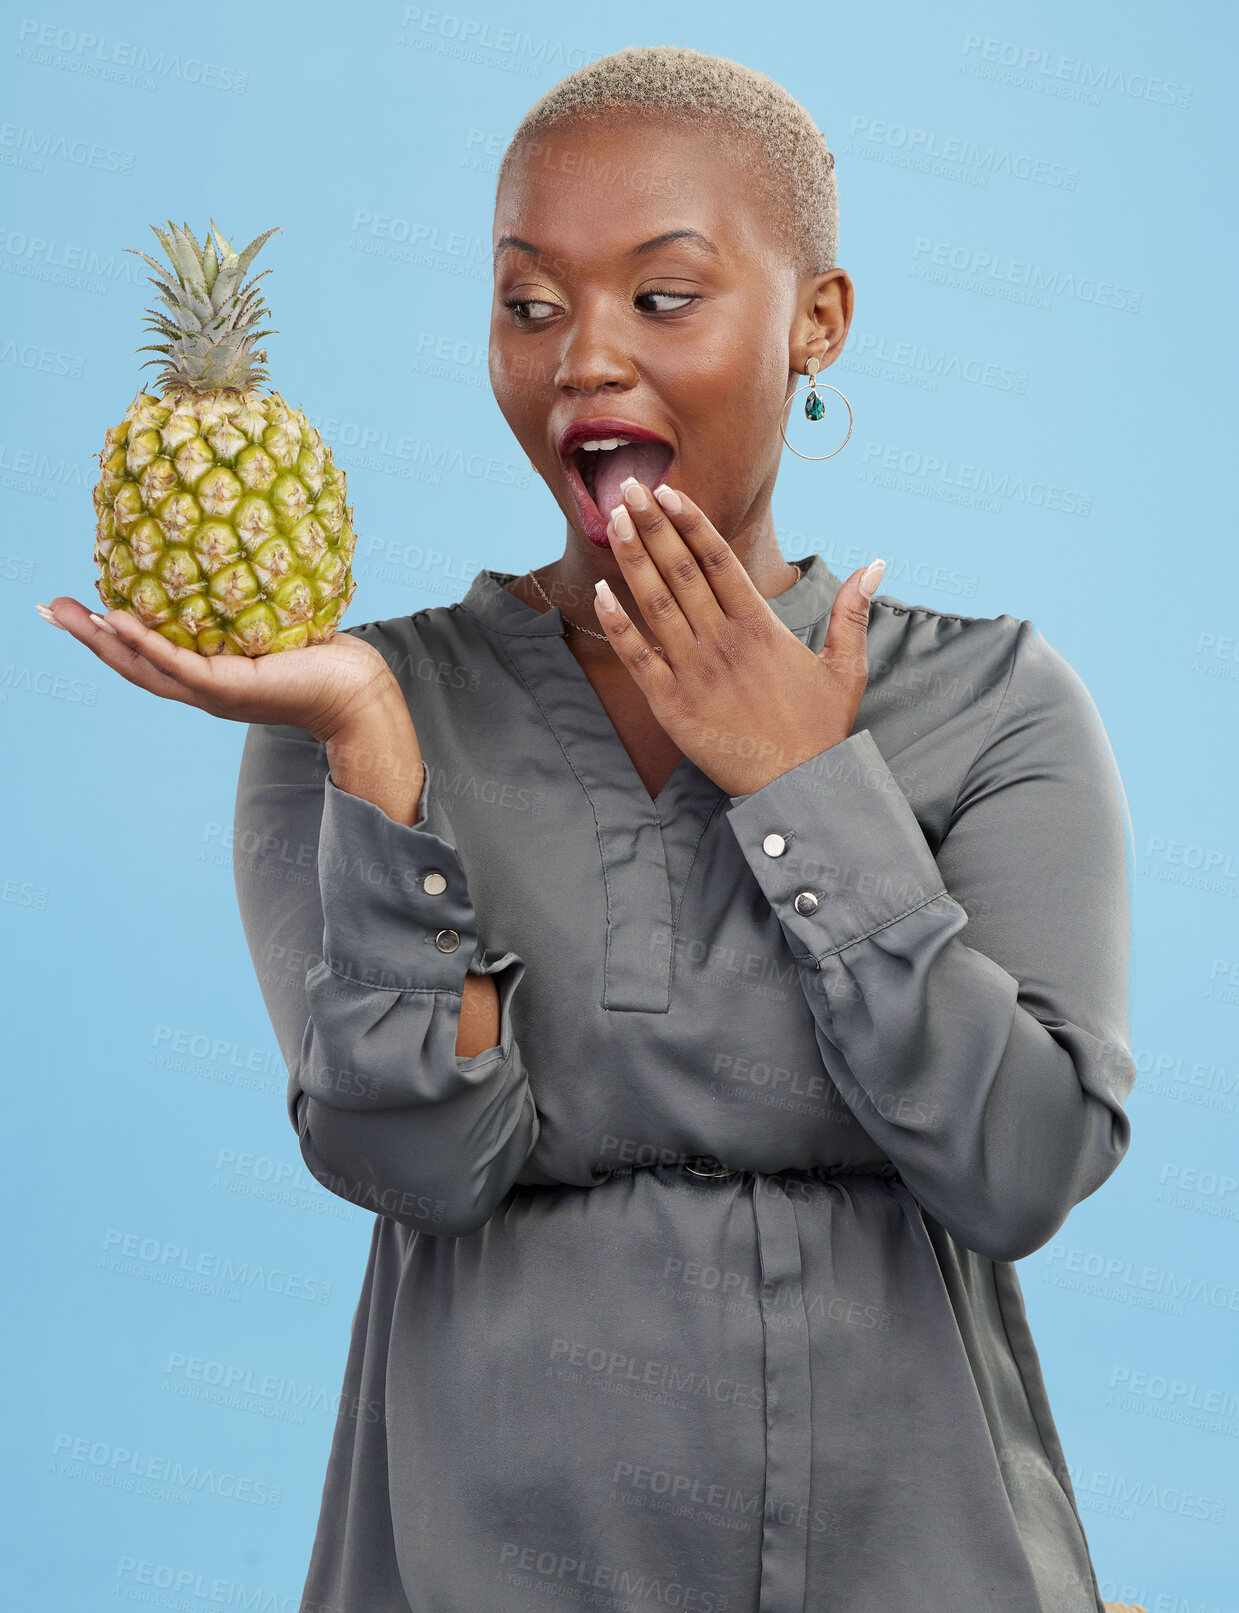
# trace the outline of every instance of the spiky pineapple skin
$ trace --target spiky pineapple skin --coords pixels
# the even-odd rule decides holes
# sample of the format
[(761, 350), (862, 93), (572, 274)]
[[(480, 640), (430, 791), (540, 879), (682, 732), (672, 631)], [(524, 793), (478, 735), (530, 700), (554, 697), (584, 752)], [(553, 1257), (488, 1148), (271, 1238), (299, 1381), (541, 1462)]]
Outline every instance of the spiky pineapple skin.
[(97, 591), (106, 608), (127, 610), (173, 643), (204, 655), (242, 654), (252, 658), (329, 640), (356, 590), (351, 568), (356, 542), (344, 473), (301, 410), (290, 408), (278, 393), (234, 390), (196, 391), (190, 388), (158, 396), (139, 390), (119, 425), (109, 430), (100, 457), (101, 478), (95, 487)]

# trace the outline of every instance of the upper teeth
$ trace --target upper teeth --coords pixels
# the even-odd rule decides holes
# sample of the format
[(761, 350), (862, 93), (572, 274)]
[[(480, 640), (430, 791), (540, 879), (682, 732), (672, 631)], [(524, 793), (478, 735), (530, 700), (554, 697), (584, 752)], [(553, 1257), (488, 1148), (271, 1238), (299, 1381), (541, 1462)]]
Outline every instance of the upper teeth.
[(604, 439), (598, 439), (581, 442), (577, 446), (585, 451), (608, 450), (614, 449), (621, 445), (635, 440), (624, 437), (612, 437)]

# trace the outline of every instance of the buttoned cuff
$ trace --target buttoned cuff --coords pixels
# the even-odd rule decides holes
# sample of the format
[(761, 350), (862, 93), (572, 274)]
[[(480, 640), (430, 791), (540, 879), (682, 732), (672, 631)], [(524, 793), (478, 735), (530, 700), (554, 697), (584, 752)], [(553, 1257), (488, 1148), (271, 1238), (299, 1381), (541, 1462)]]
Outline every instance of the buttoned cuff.
[(946, 892), (942, 877), (913, 811), (867, 729), (862, 729), (748, 794), (733, 796), (726, 814), (750, 868), (779, 919), (797, 961), (815, 963), (858, 942)]
[(394, 991), (461, 992), (466, 972), (485, 972), (483, 960), (498, 968), (498, 956), (481, 948), (475, 912), (460, 859), (452, 843), (429, 826), (433, 820), (447, 827), (432, 798), (432, 787), (427, 777), (416, 822), (411, 826), (396, 822), (376, 804), (339, 788), (327, 771), (318, 852), (318, 872), (324, 919), (323, 959), (333, 973), (361, 984)]

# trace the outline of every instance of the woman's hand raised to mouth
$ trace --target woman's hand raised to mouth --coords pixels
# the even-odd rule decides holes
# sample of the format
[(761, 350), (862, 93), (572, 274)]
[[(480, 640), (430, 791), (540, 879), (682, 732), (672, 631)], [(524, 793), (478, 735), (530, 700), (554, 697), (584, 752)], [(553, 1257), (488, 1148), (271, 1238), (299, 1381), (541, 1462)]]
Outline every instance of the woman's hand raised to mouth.
[(662, 487), (657, 496), (632, 478), (624, 486), (625, 504), (614, 512), (606, 530), (625, 579), (663, 653), (654, 651), (603, 581), (597, 585), (597, 621), (647, 699), (655, 718), (684, 754), (729, 795), (748, 794), (850, 735), (868, 681), (867, 634), (870, 599), (880, 580), (883, 561), (857, 571), (844, 582), (834, 600), (825, 645), (816, 655), (776, 616), (728, 544), (687, 494)]

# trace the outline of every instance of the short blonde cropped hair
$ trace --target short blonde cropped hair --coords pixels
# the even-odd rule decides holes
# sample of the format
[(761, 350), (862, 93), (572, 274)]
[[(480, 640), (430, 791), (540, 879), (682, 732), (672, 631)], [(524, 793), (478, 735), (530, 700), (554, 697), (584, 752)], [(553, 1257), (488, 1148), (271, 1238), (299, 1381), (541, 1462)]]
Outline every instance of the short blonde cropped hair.
[(838, 236), (838, 204), (834, 159), (824, 136), (804, 106), (772, 78), (737, 62), (680, 46), (628, 47), (593, 61), (565, 77), (531, 107), (518, 125), (499, 165), (496, 196), (517, 154), (531, 141), (559, 126), (604, 117), (609, 112), (633, 109), (696, 123), (712, 119), (741, 165), (782, 187), (781, 203), (772, 209), (788, 253), (801, 276), (835, 268)]

